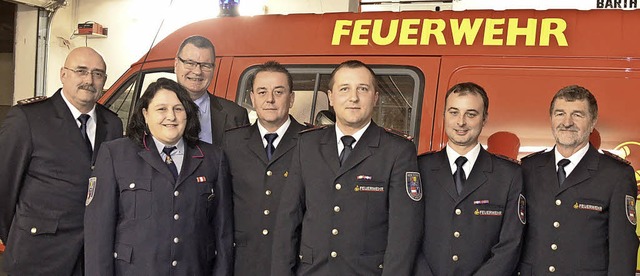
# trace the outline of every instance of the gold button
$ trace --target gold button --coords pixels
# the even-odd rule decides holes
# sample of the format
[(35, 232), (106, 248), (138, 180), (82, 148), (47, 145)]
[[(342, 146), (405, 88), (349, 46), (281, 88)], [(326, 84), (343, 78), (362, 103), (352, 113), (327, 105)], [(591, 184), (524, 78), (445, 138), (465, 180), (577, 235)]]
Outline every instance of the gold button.
[(558, 206), (559, 206), (563, 203), (562, 202), (560, 199), (556, 199), (558, 200), (555, 200), (555, 204)]
[(270, 213), (271, 212), (267, 209), (268, 210), (264, 210), (263, 214), (264, 212), (264, 215), (269, 215)]
[(271, 195), (272, 194), (271, 190), (266, 190), (265, 193), (267, 196)]
[(558, 248), (556, 244), (552, 244), (551, 247), (551, 249), (555, 251), (556, 249), (557, 251), (557, 247)]
[(174, 214), (173, 218), (175, 219), (173, 220), (179, 220), (179, 215), (178, 214)]
[(135, 183), (130, 183), (129, 187), (130, 189), (134, 189), (136, 185)]
[(269, 231), (267, 229), (263, 229), (262, 234), (264, 235), (268, 235)]
[(179, 244), (179, 238), (177, 237), (176, 236), (173, 240), (173, 242), (177, 244), (178, 242)]
[(461, 209), (456, 209), (455, 212), (456, 215), (461, 215), (462, 212)]
[(452, 258), (453, 261), (456, 262), (459, 260), (459, 259), (458, 255), (453, 255)]
[(453, 235), (455, 238), (459, 238), (460, 237), (460, 233), (456, 231), (456, 233), (455, 231)]
[(177, 266), (178, 263), (175, 259), (172, 263), (172, 266), (175, 266), (173, 267)]
[(30, 231), (32, 234), (36, 234), (37, 232), (37, 228), (36, 227), (32, 227), (30, 230)]
[(331, 233), (335, 236), (336, 235), (338, 235), (339, 231), (336, 229), (332, 229)]
[(335, 185), (335, 189), (338, 190), (342, 189), (341, 188), (341, 183), (340, 185), (339, 183)]
[(559, 228), (560, 227), (560, 223), (556, 221), (556, 222), (553, 223), (553, 225), (555, 228)]
[(336, 258), (338, 256), (337, 252), (333, 251), (330, 253), (331, 257)]
[(333, 210), (335, 211), (333, 212), (337, 212), (335, 213), (340, 212), (340, 210), (341, 210), (339, 206), (334, 206)]
[(272, 176), (273, 172), (272, 174), (272, 170), (271, 172), (270, 170), (266, 172), (267, 177), (268, 176)]
[(113, 256), (115, 257), (113, 258), (117, 258), (118, 256), (117, 252), (114, 252)]
[(179, 194), (179, 191), (174, 191), (174, 195), (176, 198)]
[(548, 268), (549, 272), (555, 272), (556, 270), (557, 269), (553, 266), (549, 266), (549, 270)]

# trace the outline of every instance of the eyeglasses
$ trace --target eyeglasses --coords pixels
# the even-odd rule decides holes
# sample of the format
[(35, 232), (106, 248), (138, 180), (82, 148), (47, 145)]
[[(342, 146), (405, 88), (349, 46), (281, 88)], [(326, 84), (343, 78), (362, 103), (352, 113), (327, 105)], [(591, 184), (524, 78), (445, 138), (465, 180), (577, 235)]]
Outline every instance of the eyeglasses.
[(192, 70), (199, 66), (202, 71), (212, 71), (214, 67), (214, 63), (197, 62), (189, 60), (185, 60), (179, 57), (177, 57), (178, 60), (185, 65), (185, 68)]
[(63, 67), (63, 68), (73, 72), (82, 77), (86, 76), (90, 74), (94, 78), (101, 79), (105, 79), (107, 76), (108, 75), (104, 72), (98, 71), (91, 71), (87, 69), (82, 68), (76, 69), (72, 69), (67, 67)]

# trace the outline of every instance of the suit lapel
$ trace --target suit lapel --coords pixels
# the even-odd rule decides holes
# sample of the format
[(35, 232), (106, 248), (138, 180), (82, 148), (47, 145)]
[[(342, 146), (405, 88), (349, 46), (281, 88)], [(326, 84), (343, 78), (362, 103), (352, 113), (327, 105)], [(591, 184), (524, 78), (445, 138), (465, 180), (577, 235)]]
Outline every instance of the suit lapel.
[(574, 169), (565, 180), (563, 184), (559, 189), (558, 194), (589, 179), (596, 170), (597, 172), (598, 164), (598, 151), (589, 144), (589, 148), (587, 152)]
[(436, 153), (438, 163), (433, 169), (435, 177), (435, 181), (445, 190), (454, 201), (457, 201), (459, 197), (456, 190), (451, 170), (450, 170), (448, 158), (445, 149), (443, 149)]
[[(277, 146), (270, 162), (275, 162), (281, 157), (296, 146), (298, 137), (298, 133), (305, 128), (300, 124), (290, 115), (291, 122), (283, 137), (281, 139)], [(265, 152), (265, 156), (266, 158), (266, 153), (263, 148), (263, 152)]]
[(265, 148), (261, 147), (263, 146), (262, 138), (256, 121), (251, 127), (248, 135), (244, 138), (247, 140), (245, 144), (248, 145), (248, 149), (254, 154), (261, 160), (264, 165), (270, 162), (267, 159)]
[(540, 159), (540, 163), (536, 164), (537, 168), (533, 175), (536, 177), (540, 177), (540, 181), (535, 181), (536, 185), (542, 189), (545, 189), (551, 193), (558, 191), (559, 185), (556, 172), (555, 163), (555, 159), (553, 150), (549, 152), (543, 153), (546, 157)]
[(68, 148), (73, 148), (75, 152), (80, 151), (84, 157), (89, 156), (88, 149), (84, 145), (84, 141), (81, 133), (76, 121), (61, 95), (62, 91), (60, 88), (50, 99), (55, 107), (56, 113), (56, 117), (53, 124), (55, 128), (63, 130), (62, 133), (68, 133), (64, 136), (69, 139), (65, 139), (70, 147)]
[[(373, 148), (378, 148), (380, 141), (380, 135), (381, 129), (376, 125), (372, 122), (362, 136), (343, 165), (339, 169), (336, 177), (339, 177), (346, 172), (350, 170), (372, 154)], [(337, 144), (334, 152), (337, 153)]]
[(210, 102), (210, 109), (212, 129), (212, 140), (213, 144), (221, 145), (223, 140), (223, 135), (226, 127), (225, 126), (227, 114), (222, 111), (222, 107), (217, 100), (213, 95), (209, 94)]
[(180, 173), (178, 178), (176, 187), (181, 185), (185, 180), (191, 176), (200, 165), (204, 157), (203, 153), (198, 146), (192, 147), (188, 146), (185, 142), (185, 151), (182, 165)]
[(336, 174), (340, 168), (340, 164), (338, 155), (337, 150), (337, 142), (335, 132), (335, 125), (324, 129), (324, 133), (320, 141), (321, 154), (325, 164), (326, 164), (330, 167), (334, 174)]
[(492, 170), (492, 162), (490, 154), (485, 150), (481, 147), (478, 157), (465, 183), (459, 200), (463, 200), (477, 189), (487, 181), (487, 176)]
[(161, 173), (165, 177), (172, 183), (174, 182), (173, 175), (169, 170), (167, 166), (162, 160), (160, 155), (156, 149), (155, 143), (150, 134), (145, 137), (147, 147), (142, 149), (137, 154), (147, 163), (157, 171)]
[(99, 148), (101, 144), (106, 138), (107, 130), (109, 129), (108, 124), (108, 123), (104, 118), (104, 114), (97, 104), (96, 105), (96, 131), (94, 143), (94, 148), (92, 158), (92, 164), (96, 163), (95, 162), (95, 159), (99, 150)]

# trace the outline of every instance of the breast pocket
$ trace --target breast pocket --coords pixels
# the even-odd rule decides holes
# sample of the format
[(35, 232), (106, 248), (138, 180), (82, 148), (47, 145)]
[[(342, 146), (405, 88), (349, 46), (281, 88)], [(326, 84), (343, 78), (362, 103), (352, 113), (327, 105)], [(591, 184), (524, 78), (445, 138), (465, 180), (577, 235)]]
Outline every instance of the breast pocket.
[(136, 179), (128, 181), (124, 180), (119, 180), (120, 194), (120, 215), (125, 219), (145, 219), (150, 217), (152, 212), (152, 188), (150, 179)]
[(200, 183), (197, 183), (198, 187), (197, 186), (198, 199), (196, 211), (196, 216), (199, 218), (208, 217), (212, 217), (213, 213), (213, 209), (212, 211), (214, 200), (216, 199), (216, 195), (213, 184), (212, 182), (204, 182)]

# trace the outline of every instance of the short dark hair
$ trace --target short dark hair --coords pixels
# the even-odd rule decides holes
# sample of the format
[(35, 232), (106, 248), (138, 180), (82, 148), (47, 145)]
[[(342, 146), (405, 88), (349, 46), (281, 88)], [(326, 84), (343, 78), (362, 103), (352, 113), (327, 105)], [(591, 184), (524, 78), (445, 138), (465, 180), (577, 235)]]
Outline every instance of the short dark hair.
[(483, 118), (486, 119), (488, 115), (489, 101), (488, 96), (484, 88), (477, 84), (472, 82), (462, 82), (464, 83), (459, 83), (450, 88), (446, 93), (445, 100), (445, 105), (448, 98), (452, 93), (456, 93), (460, 95), (473, 94), (478, 95), (482, 98), (484, 110), (483, 111)]
[(551, 102), (549, 112), (552, 116), (555, 103), (557, 99), (564, 99), (565, 101), (572, 102), (578, 100), (587, 100), (589, 107), (589, 111), (592, 116), (591, 120), (592, 119), (596, 119), (598, 116), (598, 108), (597, 101), (595, 97), (589, 90), (584, 87), (576, 85), (571, 85), (562, 88), (555, 94)]
[(209, 49), (212, 51), (212, 56), (215, 60), (215, 48), (211, 41), (208, 39), (202, 36), (196, 35), (189, 37), (185, 39), (179, 47), (178, 51), (176, 55), (179, 55), (185, 46), (189, 44), (193, 45), (198, 48), (202, 48)]
[(378, 88), (378, 81), (374, 72), (369, 66), (358, 60), (350, 60), (343, 62), (337, 67), (333, 70), (330, 76), (329, 85), (329, 89), (333, 89), (333, 87), (335, 80), (334, 80), (336, 72), (343, 68), (349, 68), (353, 69), (358, 68), (366, 68), (371, 74), (374, 87), (374, 88), (377, 92)]
[(143, 148), (145, 136), (149, 131), (148, 127), (143, 114), (143, 109), (148, 109), (150, 103), (160, 89), (164, 89), (174, 92), (181, 103), (184, 106), (187, 117), (187, 121), (184, 133), (183, 138), (188, 145), (193, 147), (197, 145), (201, 128), (198, 116), (198, 107), (190, 98), (187, 91), (175, 81), (165, 78), (159, 78), (156, 82), (150, 83), (142, 96), (138, 101), (130, 121), (127, 128), (127, 137), (134, 141), (134, 142)]
[(258, 65), (256, 70), (250, 75), (249, 80), (249, 87), (253, 93), (253, 87), (255, 79), (258, 73), (263, 72), (271, 72), (282, 73), (286, 75), (289, 87), (289, 91), (293, 93), (293, 81), (292, 77), (290, 73), (286, 68), (276, 61), (268, 61), (264, 63), (259, 65)]

